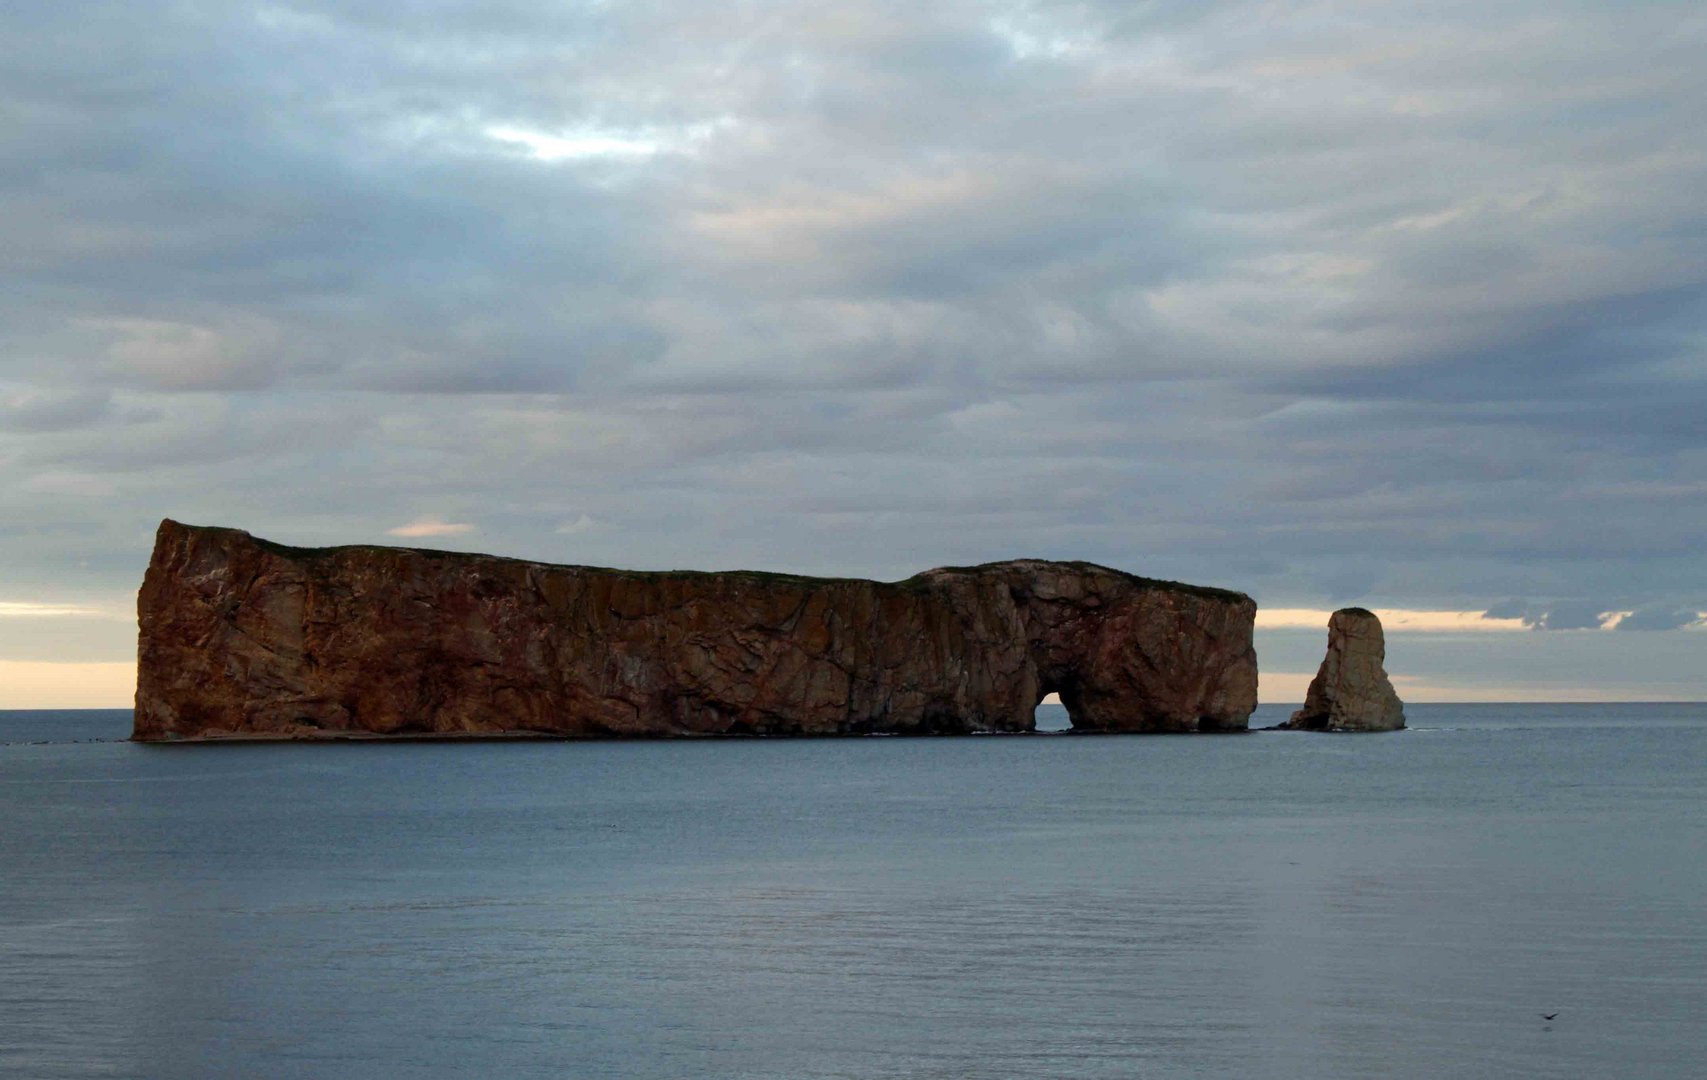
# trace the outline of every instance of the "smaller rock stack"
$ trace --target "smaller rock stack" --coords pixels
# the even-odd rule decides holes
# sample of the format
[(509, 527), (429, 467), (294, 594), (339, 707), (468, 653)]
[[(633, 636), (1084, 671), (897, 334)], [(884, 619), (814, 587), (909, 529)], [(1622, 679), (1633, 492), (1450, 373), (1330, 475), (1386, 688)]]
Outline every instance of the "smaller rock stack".
[(1377, 616), (1363, 608), (1348, 608), (1335, 611), (1330, 619), (1328, 647), (1324, 661), (1308, 689), (1304, 707), (1293, 714), (1289, 722), (1281, 727), (1296, 730), (1347, 732), (1390, 731), (1405, 728), (1404, 709), (1384, 669), (1384, 632)]

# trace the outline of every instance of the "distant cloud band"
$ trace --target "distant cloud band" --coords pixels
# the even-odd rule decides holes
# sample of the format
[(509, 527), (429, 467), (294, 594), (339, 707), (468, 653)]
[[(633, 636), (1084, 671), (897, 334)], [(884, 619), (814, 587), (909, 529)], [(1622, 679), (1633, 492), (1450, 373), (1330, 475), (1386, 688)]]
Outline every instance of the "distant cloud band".
[(0, 601), (0, 618), (88, 617), (112, 617), (110, 613), (102, 609), (75, 605), (11, 601)]
[[(1441, 610), (1373, 609), (1388, 633), (1478, 633), (1538, 630), (1647, 630), (1700, 629), (1707, 625), (1704, 613), (1683, 609), (1618, 611), (1598, 610), (1585, 619), (1569, 605), (1522, 614), (1511, 614), (1508, 606), (1502, 605), (1486, 612)], [(1255, 623), (1261, 629), (1325, 629), (1331, 613), (1323, 609), (1259, 609)]]

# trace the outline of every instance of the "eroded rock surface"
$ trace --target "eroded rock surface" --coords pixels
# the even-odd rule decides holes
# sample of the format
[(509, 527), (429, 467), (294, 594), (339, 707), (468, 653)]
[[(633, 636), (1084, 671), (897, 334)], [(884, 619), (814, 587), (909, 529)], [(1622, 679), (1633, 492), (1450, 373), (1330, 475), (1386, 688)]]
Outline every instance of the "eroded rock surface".
[(498, 557), (368, 546), (297, 550), (257, 539), (242, 531), (163, 522), (139, 598), (140, 649), (134, 738), (147, 740), (248, 737), (307, 738), (426, 735), (662, 736), (736, 734), (948, 733), (1031, 730), (1036, 703), (1058, 690), (1077, 728), (1106, 731), (1244, 730), (1255, 703), (1254, 603), (1243, 594), (1144, 579), (1091, 564), (1027, 560), (933, 570), (894, 584), (756, 573), (640, 572), (542, 564)]
[(1304, 707), (1293, 714), (1286, 727), (1303, 730), (1348, 731), (1391, 731), (1405, 727), (1402, 705), (1384, 669), (1385, 652), (1384, 635), (1378, 616), (1363, 608), (1347, 608), (1334, 612), (1330, 619), (1328, 647), (1324, 661), (1308, 689)]

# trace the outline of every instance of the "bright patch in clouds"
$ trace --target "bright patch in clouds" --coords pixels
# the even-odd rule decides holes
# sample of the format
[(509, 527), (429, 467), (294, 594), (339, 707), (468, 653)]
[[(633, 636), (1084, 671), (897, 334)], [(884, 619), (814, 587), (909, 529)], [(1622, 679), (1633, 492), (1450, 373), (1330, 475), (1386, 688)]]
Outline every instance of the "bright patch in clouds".
[(599, 528), (601, 523), (584, 513), (573, 520), (561, 524), (556, 527), (554, 533), (561, 535), (573, 535), (591, 532)]
[(437, 516), (420, 517), (409, 523), (386, 530), (387, 535), (403, 538), (420, 538), (462, 535), (474, 531), (475, 526), (469, 523), (455, 522), (448, 522)]
[(101, 476), (83, 472), (63, 471), (52, 471), (29, 478), (22, 486), (26, 492), (44, 495), (55, 495), (94, 498), (105, 498), (118, 494), (118, 488), (113, 482)]
[(495, 125), (485, 129), (485, 134), (495, 140), (523, 150), (535, 160), (550, 162), (594, 159), (643, 160), (660, 154), (689, 152), (726, 126), (726, 121), (690, 125), (674, 130), (665, 128), (613, 129), (582, 128), (555, 133), (509, 125)]

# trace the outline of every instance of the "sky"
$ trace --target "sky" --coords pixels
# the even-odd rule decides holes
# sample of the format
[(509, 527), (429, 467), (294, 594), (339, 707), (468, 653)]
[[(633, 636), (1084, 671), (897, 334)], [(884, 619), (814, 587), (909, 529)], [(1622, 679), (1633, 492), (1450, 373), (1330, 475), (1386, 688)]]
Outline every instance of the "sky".
[(1093, 560), (1140, 574), (1238, 588), (1257, 598), (1264, 701), (1297, 700), (1321, 656), (1328, 610), (1355, 603), (1387, 614), (1390, 669), (1407, 700), (1707, 699), (1707, 11), (1698, 3), (1234, 3), (1115, 0), (780, 3), (127, 0), (117, 3), (17, 0), (0, 8), (0, 708), (125, 705), (135, 669), (134, 598), (160, 518), (236, 526), (289, 544), (400, 543), (633, 568), (752, 568), (898, 579), (928, 567), (1023, 556)]

